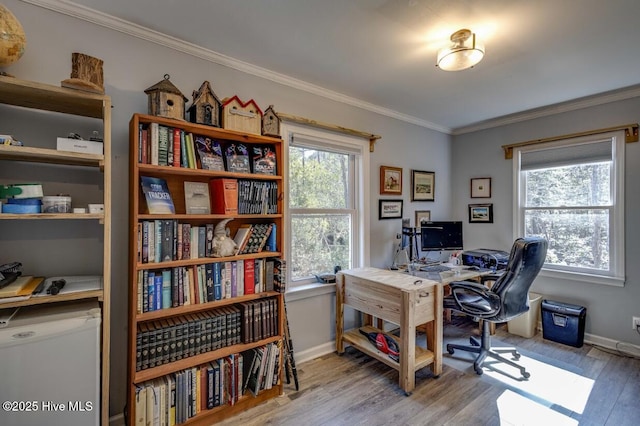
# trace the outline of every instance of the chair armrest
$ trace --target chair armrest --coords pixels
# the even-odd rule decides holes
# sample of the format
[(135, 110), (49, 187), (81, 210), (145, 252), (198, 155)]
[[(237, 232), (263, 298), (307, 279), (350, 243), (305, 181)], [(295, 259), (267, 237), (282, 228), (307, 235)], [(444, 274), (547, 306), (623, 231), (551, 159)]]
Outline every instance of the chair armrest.
[[(449, 284), (451, 291), (451, 295), (454, 299), (456, 304), (459, 306), (461, 311), (480, 317), (487, 316), (493, 316), (500, 308), (500, 297), (483, 285), (474, 282), (462, 281), (457, 281)], [(489, 304), (490, 311), (480, 310), (473, 309), (468, 302), (461, 300), (461, 296), (467, 298), (474, 295), (485, 301)]]

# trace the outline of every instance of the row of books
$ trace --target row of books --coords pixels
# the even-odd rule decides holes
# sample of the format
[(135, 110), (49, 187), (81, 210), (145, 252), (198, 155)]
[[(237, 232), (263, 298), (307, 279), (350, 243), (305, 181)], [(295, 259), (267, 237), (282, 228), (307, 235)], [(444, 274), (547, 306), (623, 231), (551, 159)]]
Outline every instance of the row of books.
[[(139, 263), (156, 263), (188, 259), (208, 258), (214, 256), (213, 244), (215, 224), (193, 225), (189, 223), (182, 223), (172, 219), (140, 221), (137, 226), (137, 255)], [(277, 229), (274, 223), (262, 224), (244, 224), (239, 227), (234, 238), (237, 244), (242, 242), (242, 248), (238, 247), (236, 254), (258, 253), (264, 250), (271, 252), (277, 251)]]
[[(243, 179), (213, 178), (206, 182), (196, 182), (184, 181), (185, 214), (278, 214), (278, 183), (274, 181), (259, 181)], [(151, 214), (176, 214), (175, 207), (166, 179), (147, 176), (140, 176), (141, 189), (145, 197), (147, 212)]]
[(139, 270), (137, 280), (137, 312), (141, 313), (232, 298), (274, 290), (284, 292), (284, 276), (279, 276), (284, 272), (282, 259), (275, 258), (265, 259), (242, 259), (234, 261), (217, 262), (198, 265), (176, 267), (157, 270)]
[(187, 132), (179, 128), (174, 128), (154, 123), (148, 125), (140, 123), (139, 130), (138, 163), (144, 164), (210, 170), (271, 175), (276, 175), (277, 169), (277, 162), (274, 144), (255, 144), (247, 145), (237, 142), (221, 142), (212, 138)]
[(136, 340), (136, 371), (144, 370), (193, 356), (242, 343), (252, 343), (278, 334), (279, 330), (278, 300), (274, 297), (244, 302), (234, 305), (177, 317), (138, 324)]
[(138, 385), (136, 389), (135, 402), (135, 426), (143, 426), (152, 425), (165, 426), (182, 424), (191, 418), (206, 410), (225, 405), (235, 405), (248, 391), (255, 396), (262, 390), (269, 389), (278, 384), (280, 375), (280, 364), (281, 342), (276, 342), (246, 352), (232, 354), (209, 363), (176, 372)]

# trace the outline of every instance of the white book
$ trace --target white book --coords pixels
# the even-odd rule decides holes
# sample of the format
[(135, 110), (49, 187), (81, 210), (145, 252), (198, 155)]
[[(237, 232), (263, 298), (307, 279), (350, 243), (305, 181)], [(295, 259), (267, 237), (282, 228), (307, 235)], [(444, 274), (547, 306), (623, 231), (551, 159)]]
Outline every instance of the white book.
[(151, 165), (159, 165), (159, 124), (155, 122), (150, 123), (151, 144), (150, 148), (151, 158)]

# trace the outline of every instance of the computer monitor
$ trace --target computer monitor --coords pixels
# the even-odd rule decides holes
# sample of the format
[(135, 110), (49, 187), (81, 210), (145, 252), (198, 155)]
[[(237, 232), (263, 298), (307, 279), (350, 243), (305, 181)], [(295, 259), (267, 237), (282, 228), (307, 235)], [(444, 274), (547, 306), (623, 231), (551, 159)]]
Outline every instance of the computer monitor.
[(421, 239), (421, 251), (447, 250), (463, 250), (462, 221), (430, 221), (421, 223), (420, 231)]

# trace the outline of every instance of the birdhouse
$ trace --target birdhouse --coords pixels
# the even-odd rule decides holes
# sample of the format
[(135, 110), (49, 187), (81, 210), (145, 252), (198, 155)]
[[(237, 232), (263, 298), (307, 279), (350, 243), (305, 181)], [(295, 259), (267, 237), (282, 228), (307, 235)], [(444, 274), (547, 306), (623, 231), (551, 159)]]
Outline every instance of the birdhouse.
[(188, 99), (181, 93), (179, 89), (170, 82), (168, 74), (165, 74), (164, 79), (158, 83), (145, 90), (145, 92), (148, 96), (148, 114), (181, 120), (184, 120), (185, 114), (185, 103)]
[(209, 82), (205, 80), (197, 91), (193, 91), (193, 102), (188, 111), (188, 118), (190, 122), (212, 126), (220, 127), (220, 114), (221, 102), (212, 89)]
[(243, 103), (236, 95), (231, 98), (224, 99), (222, 103), (222, 123), (224, 129), (233, 130), (261, 135), (262, 117), (263, 113), (253, 99)]
[(280, 137), (280, 119), (274, 110), (273, 105), (269, 105), (269, 107), (264, 111), (262, 119), (262, 134), (265, 135), (277, 137)]

